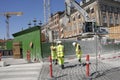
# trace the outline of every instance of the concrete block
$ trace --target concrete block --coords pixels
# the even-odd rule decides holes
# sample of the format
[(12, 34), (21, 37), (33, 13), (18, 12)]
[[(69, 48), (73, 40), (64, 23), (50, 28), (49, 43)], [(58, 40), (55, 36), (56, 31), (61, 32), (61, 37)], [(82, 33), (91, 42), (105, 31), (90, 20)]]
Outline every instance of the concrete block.
[(0, 67), (4, 67), (6, 65), (4, 61), (0, 61)]

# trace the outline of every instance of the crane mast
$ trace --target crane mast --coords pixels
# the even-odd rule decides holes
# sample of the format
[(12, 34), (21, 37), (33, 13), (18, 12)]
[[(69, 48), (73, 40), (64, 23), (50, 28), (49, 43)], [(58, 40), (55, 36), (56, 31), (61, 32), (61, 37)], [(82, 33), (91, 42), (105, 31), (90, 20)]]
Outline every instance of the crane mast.
[(24, 14), (21, 12), (4, 12), (6, 13), (1, 13), (0, 15), (2, 15), (6, 17), (6, 36), (8, 40), (10, 38), (9, 33), (9, 18), (14, 15), (19, 16)]
[(51, 12), (50, 11), (50, 0), (44, 0), (44, 22), (45, 24), (48, 23), (51, 13), (50, 15)]

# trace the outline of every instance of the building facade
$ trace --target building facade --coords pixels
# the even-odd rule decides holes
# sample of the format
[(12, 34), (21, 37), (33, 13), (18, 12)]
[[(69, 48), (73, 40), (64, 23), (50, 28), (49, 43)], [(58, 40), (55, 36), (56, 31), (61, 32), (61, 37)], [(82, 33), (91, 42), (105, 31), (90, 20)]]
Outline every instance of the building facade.
[(45, 40), (51, 42), (57, 39), (60, 39), (61, 33), (60, 29), (61, 31), (61, 27), (59, 22), (60, 20), (60, 16), (64, 13), (60, 11), (56, 13), (51, 15), (51, 17), (49, 19), (48, 23), (44, 25), (43, 26), (42, 33), (45, 34), (46, 38)]
[[(102, 26), (108, 30), (110, 32), (108, 33), (113, 33), (111, 29), (116, 26), (116, 27), (120, 25), (120, 2), (112, 0), (86, 0), (86, 2), (82, 3), (81, 6), (88, 14), (91, 20), (95, 21), (97, 24), (95, 25), (100, 26)], [(69, 22), (68, 21), (67, 26), (65, 26), (63, 30), (64, 30), (63, 32), (64, 38), (71, 38), (75, 37), (80, 34), (81, 34), (82, 30), (83, 22), (84, 22), (84, 18), (81, 14), (81, 13), (76, 10), (77, 11), (75, 11), (71, 14)]]
[(120, 25), (120, 5), (119, 7), (120, 3), (120, 2), (119, 2), (112, 0), (101, 0), (99, 1), (100, 15), (100, 21), (101, 23), (100, 24), (104, 26), (107, 26), (109, 29), (111, 27)]

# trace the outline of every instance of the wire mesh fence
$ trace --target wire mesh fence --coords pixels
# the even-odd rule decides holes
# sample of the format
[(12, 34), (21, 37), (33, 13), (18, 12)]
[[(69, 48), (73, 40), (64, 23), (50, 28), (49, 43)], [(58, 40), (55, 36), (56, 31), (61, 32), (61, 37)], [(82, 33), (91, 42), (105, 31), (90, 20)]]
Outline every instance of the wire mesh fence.
[[(92, 38), (87, 38), (79, 40), (62, 40), (62, 44), (63, 44), (65, 49), (65, 53), (66, 57), (68, 55), (75, 55), (75, 49), (72, 44), (74, 41), (78, 42), (80, 44), (83, 55), (86, 54), (84, 55), (88, 54), (92, 55), (101, 54), (107, 54), (111, 53), (112, 54), (120, 52), (120, 44), (118, 40), (117, 38), (117, 40), (113, 39), (108, 39), (105, 37), (100, 37), (96, 36), (95, 38), (95, 36)], [(50, 54), (50, 45), (52, 44), (47, 42), (45, 43), (46, 42), (42, 43), (42, 52), (43, 58), (46, 57), (48, 57)]]
[[(75, 49), (72, 44), (75, 41), (79, 43), (81, 47), (83, 59), (83, 63), (85, 63), (85, 59), (84, 55), (85, 57), (88, 53), (90, 55), (90, 79), (92, 80), (96, 79), (94, 80), (109, 80), (110, 78), (111, 77), (106, 75), (110, 75), (115, 76), (111, 74), (112, 72), (113, 71), (117, 69), (119, 66), (120, 68), (120, 42), (118, 37), (117, 39), (114, 37), (115, 38), (111, 37), (109, 38), (104, 36), (104, 37), (99, 36), (101, 35), (95, 35), (91, 38), (84, 38), (80, 40), (62, 40), (62, 44), (64, 45), (65, 49), (65, 57), (66, 55), (68, 59), (70, 56), (71, 55), (75, 56)], [(83, 80), (87, 80), (83, 78), (86, 77), (86, 73), (85, 72), (86, 70), (85, 66), (75, 66), (71, 68), (71, 66), (78, 64), (77, 61), (78, 60), (72, 60), (71, 58), (71, 61), (66, 61), (64, 62), (68, 62), (64, 65), (68, 67), (65, 68), (65, 70), (60, 70), (58, 66), (53, 66), (54, 70), (53, 71), (54, 75), (56, 78), (56, 80), (60, 78), (61, 80), (64, 79), (72, 77), (72, 76), (70, 75), (76, 76), (78, 76), (73, 79), (78, 80), (80, 79)], [(49, 56), (50, 54), (50, 44), (52, 43), (43, 43), (42, 46), (42, 51), (44, 58)], [(62, 76), (59, 75), (63, 74), (64, 74), (64, 73), (68, 75)], [(61, 77), (56, 77), (56, 76), (60, 76)], [(49, 69), (47, 68), (43, 67), (46, 69)], [(92, 56), (94, 59), (91, 58)], [(46, 75), (48, 75), (47, 72)], [(107, 34), (110, 35), (112, 34)], [(72, 79), (74, 78), (70, 78)], [(59, 74), (60, 73), (62, 74)]]

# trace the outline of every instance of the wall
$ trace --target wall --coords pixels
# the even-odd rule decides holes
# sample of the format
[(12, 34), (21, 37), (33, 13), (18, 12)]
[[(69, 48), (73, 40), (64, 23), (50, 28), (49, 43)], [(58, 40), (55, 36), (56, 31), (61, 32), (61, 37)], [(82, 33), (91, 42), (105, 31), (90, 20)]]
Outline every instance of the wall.
[(120, 40), (120, 26), (115, 26), (117, 27), (110, 27), (109, 30), (109, 38), (112, 39), (116, 39)]
[(7, 50), (12, 50), (12, 48), (13, 40), (9, 40), (6, 42), (6, 46)]
[[(32, 60), (34, 60), (36, 58), (37, 59), (41, 59), (41, 48), (40, 35), (40, 30), (37, 26), (36, 28), (38, 28), (33, 30), (31, 27), (31, 30), (33, 31), (27, 30), (31, 32), (25, 33), (24, 33), (21, 35), (15, 37), (14, 42), (20, 42), (21, 44), (22, 51), (23, 55), (23, 58), (26, 58), (26, 54), (27, 50), (30, 50)], [(29, 46), (32, 45), (31, 47)]]

